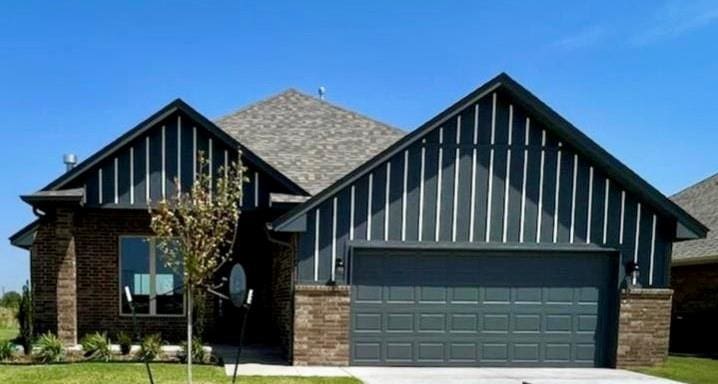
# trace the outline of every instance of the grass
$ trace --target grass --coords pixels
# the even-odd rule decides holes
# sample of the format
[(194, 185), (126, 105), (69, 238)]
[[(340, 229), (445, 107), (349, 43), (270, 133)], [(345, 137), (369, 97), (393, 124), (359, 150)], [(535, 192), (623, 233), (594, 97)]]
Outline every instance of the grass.
[(0, 342), (7, 340), (11, 340), (18, 336), (18, 329), (13, 327), (14, 328), (6, 328), (0, 327)]
[[(32, 384), (36, 383), (51, 384), (79, 384), (92, 383), (115, 384), (146, 384), (148, 380), (144, 366), (138, 363), (78, 363), (74, 364), (42, 365), (10, 365), (0, 366), (0, 381), (4, 384)], [(352, 378), (287, 377), (243, 377), (237, 381), (246, 384), (359, 384), (360, 382)], [(176, 364), (158, 364), (151, 365), (153, 371), (155, 382), (165, 384), (178, 384), (186, 382), (186, 370), (184, 365)], [(214, 366), (194, 366), (193, 371), (194, 383), (200, 384), (231, 383), (231, 378), (225, 375), (223, 368)]]
[(701, 384), (716, 383), (718, 376), (718, 360), (704, 358), (684, 357), (670, 356), (664, 365), (653, 367), (636, 369), (636, 371), (647, 374), (683, 382), (690, 384)]

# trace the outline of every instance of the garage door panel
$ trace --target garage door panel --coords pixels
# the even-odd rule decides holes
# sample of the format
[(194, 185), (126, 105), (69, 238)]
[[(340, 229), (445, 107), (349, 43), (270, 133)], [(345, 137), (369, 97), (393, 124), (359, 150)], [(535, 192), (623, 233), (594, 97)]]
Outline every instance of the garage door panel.
[(401, 252), (400, 263), (393, 262), (396, 251), (356, 252), (354, 259), (352, 289), (352, 363), (361, 365), (492, 366), (601, 366), (606, 364), (605, 347), (611, 333), (608, 323), (616, 288), (611, 288), (611, 259), (609, 255), (498, 255), (427, 252)]

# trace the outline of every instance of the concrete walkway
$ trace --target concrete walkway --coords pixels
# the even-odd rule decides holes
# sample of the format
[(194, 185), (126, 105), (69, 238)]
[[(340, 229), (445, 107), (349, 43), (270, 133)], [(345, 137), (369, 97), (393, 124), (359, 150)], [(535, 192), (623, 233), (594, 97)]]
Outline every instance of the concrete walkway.
[[(678, 382), (649, 376), (624, 370), (606, 369), (544, 368), (408, 368), (386, 367), (307, 367), (246, 363), (238, 366), (238, 375), (245, 376), (314, 376), (337, 377), (354, 377), (366, 384), (433, 384), (438, 383), (457, 384), (461, 383), (500, 384), (679, 384)], [(233, 374), (234, 364), (226, 364), (225, 369), (228, 376)]]

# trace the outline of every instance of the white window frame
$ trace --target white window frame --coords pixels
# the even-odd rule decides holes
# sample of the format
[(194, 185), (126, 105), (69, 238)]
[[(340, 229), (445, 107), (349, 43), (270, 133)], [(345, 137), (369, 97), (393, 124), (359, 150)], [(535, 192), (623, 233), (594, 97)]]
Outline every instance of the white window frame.
[(182, 314), (157, 314), (156, 301), (156, 286), (156, 247), (155, 236), (143, 235), (120, 235), (118, 238), (118, 270), (117, 274), (118, 276), (119, 294), (118, 298), (119, 302), (119, 313), (121, 317), (132, 317), (132, 312), (123, 312), (123, 297), (125, 294), (122, 284), (122, 240), (132, 238), (149, 239), (149, 272), (150, 290), (149, 313), (137, 313), (136, 317), (156, 317), (181, 318), (186, 316), (186, 296), (183, 289), (182, 294), (183, 299), (182, 302)]

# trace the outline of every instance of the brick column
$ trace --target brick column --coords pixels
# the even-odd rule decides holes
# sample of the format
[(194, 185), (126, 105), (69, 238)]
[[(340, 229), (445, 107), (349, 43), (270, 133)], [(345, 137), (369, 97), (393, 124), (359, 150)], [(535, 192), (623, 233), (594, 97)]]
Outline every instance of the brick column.
[(295, 289), (294, 304), (295, 302), (294, 322), (293, 365), (318, 365), (345, 366), (349, 364), (350, 286), (329, 286), (297, 285)]
[(64, 343), (72, 345), (77, 344), (76, 256), (73, 229), (74, 212), (70, 209), (64, 208), (58, 208), (55, 212), (48, 212), (46, 217), (42, 219), (36, 236), (35, 246), (31, 262), (31, 271), (35, 302), (35, 327), (38, 332), (54, 332)]
[(622, 290), (620, 306), (617, 355), (616, 364), (618, 368), (624, 368), (655, 365), (665, 361), (668, 355), (672, 298), (673, 291), (669, 289), (645, 289)]

